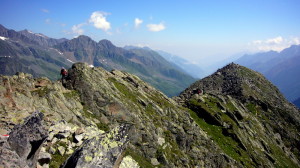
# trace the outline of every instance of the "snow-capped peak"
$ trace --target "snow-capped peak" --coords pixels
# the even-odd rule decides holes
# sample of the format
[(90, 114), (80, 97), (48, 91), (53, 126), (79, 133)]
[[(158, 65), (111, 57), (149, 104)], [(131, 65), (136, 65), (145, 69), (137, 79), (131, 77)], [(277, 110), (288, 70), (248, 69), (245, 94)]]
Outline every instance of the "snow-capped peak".
[(39, 33), (35, 33), (35, 35), (46, 38), (48, 38), (48, 37), (44, 35)]
[(0, 35), (0, 40), (7, 40), (8, 38), (1, 36)]

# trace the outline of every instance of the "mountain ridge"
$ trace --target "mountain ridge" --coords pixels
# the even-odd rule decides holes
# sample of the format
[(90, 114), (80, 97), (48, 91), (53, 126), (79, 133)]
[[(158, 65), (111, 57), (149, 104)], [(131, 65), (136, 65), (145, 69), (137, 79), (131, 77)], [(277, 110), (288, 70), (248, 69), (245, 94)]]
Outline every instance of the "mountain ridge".
[(260, 53), (251, 55), (245, 55), (234, 62), (252, 69), (262, 73), (273, 83), (277, 86), (286, 97), (289, 101), (293, 102), (293, 101), (300, 96), (300, 78), (297, 72), (299, 73), (300, 45), (293, 45), (285, 49), (280, 52), (273, 51), (265, 52)]
[[(28, 74), (20, 73), (14, 76), (0, 76), (0, 105), (4, 107), (0, 109), (1, 116), (0, 120), (1, 134), (18, 135), (13, 127), (22, 128), (23, 119), (28, 116), (33, 115), (44, 116), (43, 124), (47, 137), (33, 152), (29, 152), (31, 156), (42, 156), (36, 161), (22, 155), (22, 161), (28, 162), (32, 165), (41, 164), (50, 168), (71, 165), (79, 167), (115, 166), (120, 167), (128, 161), (132, 167), (228, 167), (299, 167), (299, 151), (297, 145), (299, 138), (300, 111), (283, 99), (278, 105), (275, 99), (282, 97), (261, 74), (236, 64), (230, 64), (212, 75), (196, 82), (188, 88), (178, 97), (171, 99), (136, 76), (123, 71), (113, 70), (109, 72), (99, 67), (90, 68), (87, 63), (75, 63), (69, 70), (70, 76), (63, 85), (58, 81), (54, 82), (46, 78), (34, 78)], [(261, 96), (259, 88), (263, 89), (270, 87), (272, 91), (265, 98)], [(15, 152), (4, 139), (0, 139), (6, 145), (5, 150)], [(244, 85), (239, 84), (244, 84), (256, 89), (243, 92)], [(31, 151), (30, 140), (27, 147), (23, 146), (26, 151)], [(242, 87), (232, 91), (227, 90), (233, 86)], [(16, 136), (21, 143), (25, 145), (25, 141), (20, 137)], [(28, 134), (32, 137), (39, 138), (38, 134)], [(193, 89), (204, 89), (200, 93)], [(294, 113), (294, 120), (289, 116)], [(40, 111), (40, 113), (33, 113), (33, 111)], [(0, 158), (6, 156), (1, 154)], [(12, 164), (19, 162), (8, 162)], [(9, 141), (14, 146), (14, 142)]]
[[(196, 82), (180, 94), (178, 101), (195, 112), (194, 116), (201, 124), (204, 121), (209, 124), (206, 131), (219, 131), (209, 127), (214, 126), (221, 130), (222, 134), (226, 137), (231, 137), (231, 140), (223, 141), (218, 140), (219, 136), (212, 134), (214, 138), (224, 150), (229, 150), (227, 154), (238, 159), (236, 153), (257, 161), (265, 157), (269, 158), (266, 164), (271, 164), (278, 161), (282, 154), (286, 159), (290, 157), (295, 161), (299, 158), (298, 142), (299, 136), (297, 132), (300, 128), (300, 111), (293, 104), (289, 103), (275, 86), (259, 73), (237, 64), (232, 63), (216, 71), (214, 74)], [(278, 151), (281, 145), (275, 140), (269, 138), (279, 136), (283, 144), (292, 148), (292, 156)], [(251, 149), (258, 148), (257, 144), (262, 143), (267, 145), (266, 150), (279, 152), (276, 154), (274, 153), (256, 152), (252, 153)], [(252, 164), (250, 161), (244, 160), (245, 163)], [(288, 163), (281, 162), (282, 166)], [(277, 144), (277, 147), (273, 146), (270, 144)], [(249, 132), (244, 132), (245, 127)], [(260, 128), (255, 128), (259, 125)], [(234, 145), (236, 142), (238, 145)]]

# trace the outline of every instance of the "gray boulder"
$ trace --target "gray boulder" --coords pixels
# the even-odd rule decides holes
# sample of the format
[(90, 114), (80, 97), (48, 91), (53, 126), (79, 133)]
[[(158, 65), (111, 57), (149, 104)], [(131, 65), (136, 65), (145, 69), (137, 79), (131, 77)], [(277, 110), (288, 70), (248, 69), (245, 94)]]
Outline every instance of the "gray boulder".
[(19, 168), (28, 168), (28, 167), (25, 161), (21, 159), (20, 158), (16, 152), (11, 150), (11, 149), (8, 142), (7, 141), (7, 137), (1, 136), (0, 134), (0, 167), (7, 168), (12, 168), (10, 167)]
[(43, 127), (43, 113), (39, 112), (34, 112), (33, 114), (26, 118), (23, 124), (16, 125), (11, 132), (10, 131), (9, 137), (7, 140), (9, 146), (5, 145), (5, 148), (12, 151), (16, 153), (19, 158), (19, 162), (21, 163), (20, 167), (24, 167), (23, 165), (24, 161), (28, 166), (29, 167), (35, 168), (37, 164), (37, 160), (39, 155), (39, 152), (43, 143), (46, 139), (48, 135), (48, 134), (47, 130)]

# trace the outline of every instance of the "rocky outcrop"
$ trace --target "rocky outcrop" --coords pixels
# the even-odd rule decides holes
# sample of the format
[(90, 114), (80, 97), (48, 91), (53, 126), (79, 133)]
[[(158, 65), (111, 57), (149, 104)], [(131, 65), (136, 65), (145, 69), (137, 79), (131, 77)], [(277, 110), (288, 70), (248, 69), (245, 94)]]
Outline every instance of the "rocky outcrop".
[(25, 119), (24, 123), (15, 126), (10, 133), (7, 142), (2, 136), (1, 141), (1, 164), (7, 167), (27, 167), (34, 168), (36, 167), (40, 149), (41, 149), (42, 145), (46, 139), (48, 134), (47, 130), (44, 128), (42, 122), (43, 114), (39, 112), (36, 112), (31, 115)]

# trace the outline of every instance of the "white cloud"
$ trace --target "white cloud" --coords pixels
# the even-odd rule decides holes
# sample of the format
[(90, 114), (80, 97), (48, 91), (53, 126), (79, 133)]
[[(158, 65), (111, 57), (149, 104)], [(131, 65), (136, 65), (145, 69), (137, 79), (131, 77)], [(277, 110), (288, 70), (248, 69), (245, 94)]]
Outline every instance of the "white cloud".
[(164, 24), (165, 23), (161, 23), (157, 24), (148, 24), (147, 26), (149, 31), (157, 32), (160, 31), (164, 30), (166, 28)]
[(300, 38), (295, 37), (293, 38), (292, 38), (291, 42), (297, 45), (299, 45), (300, 43)]
[(137, 45), (133, 45), (141, 48), (146, 47), (150, 47), (150, 45), (148, 44), (135, 44)]
[(105, 31), (108, 31), (111, 27), (110, 23), (106, 20), (106, 15), (107, 17), (108, 13), (97, 11), (95, 13), (94, 11), (90, 17), (89, 22), (92, 23), (93, 23), (94, 27), (98, 28), (96, 29), (101, 29)]
[(283, 42), (283, 38), (280, 36), (278, 36), (278, 37), (266, 40), (266, 43), (269, 44), (275, 44), (273, 45), (278, 44), (279, 44)]
[(41, 9), (41, 11), (45, 13), (49, 13), (50, 11), (46, 9)]
[(135, 18), (135, 28), (139, 28), (139, 27), (143, 22), (144, 21), (138, 18)]
[(72, 26), (72, 33), (78, 35), (82, 35), (84, 33), (84, 29), (83, 31), (82, 26), (83, 26), (87, 23), (83, 23), (76, 25)]
[(49, 18), (45, 20), (46, 25), (47, 24), (50, 24), (51, 22), (51, 18), (50, 20)]
[(290, 47), (292, 45), (299, 45), (300, 43), (300, 38), (298, 37), (294, 37), (284, 38), (280, 36), (277, 37), (264, 40), (256, 40), (249, 43), (249, 46), (251, 50), (260, 51), (271, 51), (269, 50), (277, 51), (281, 51), (286, 48)]

